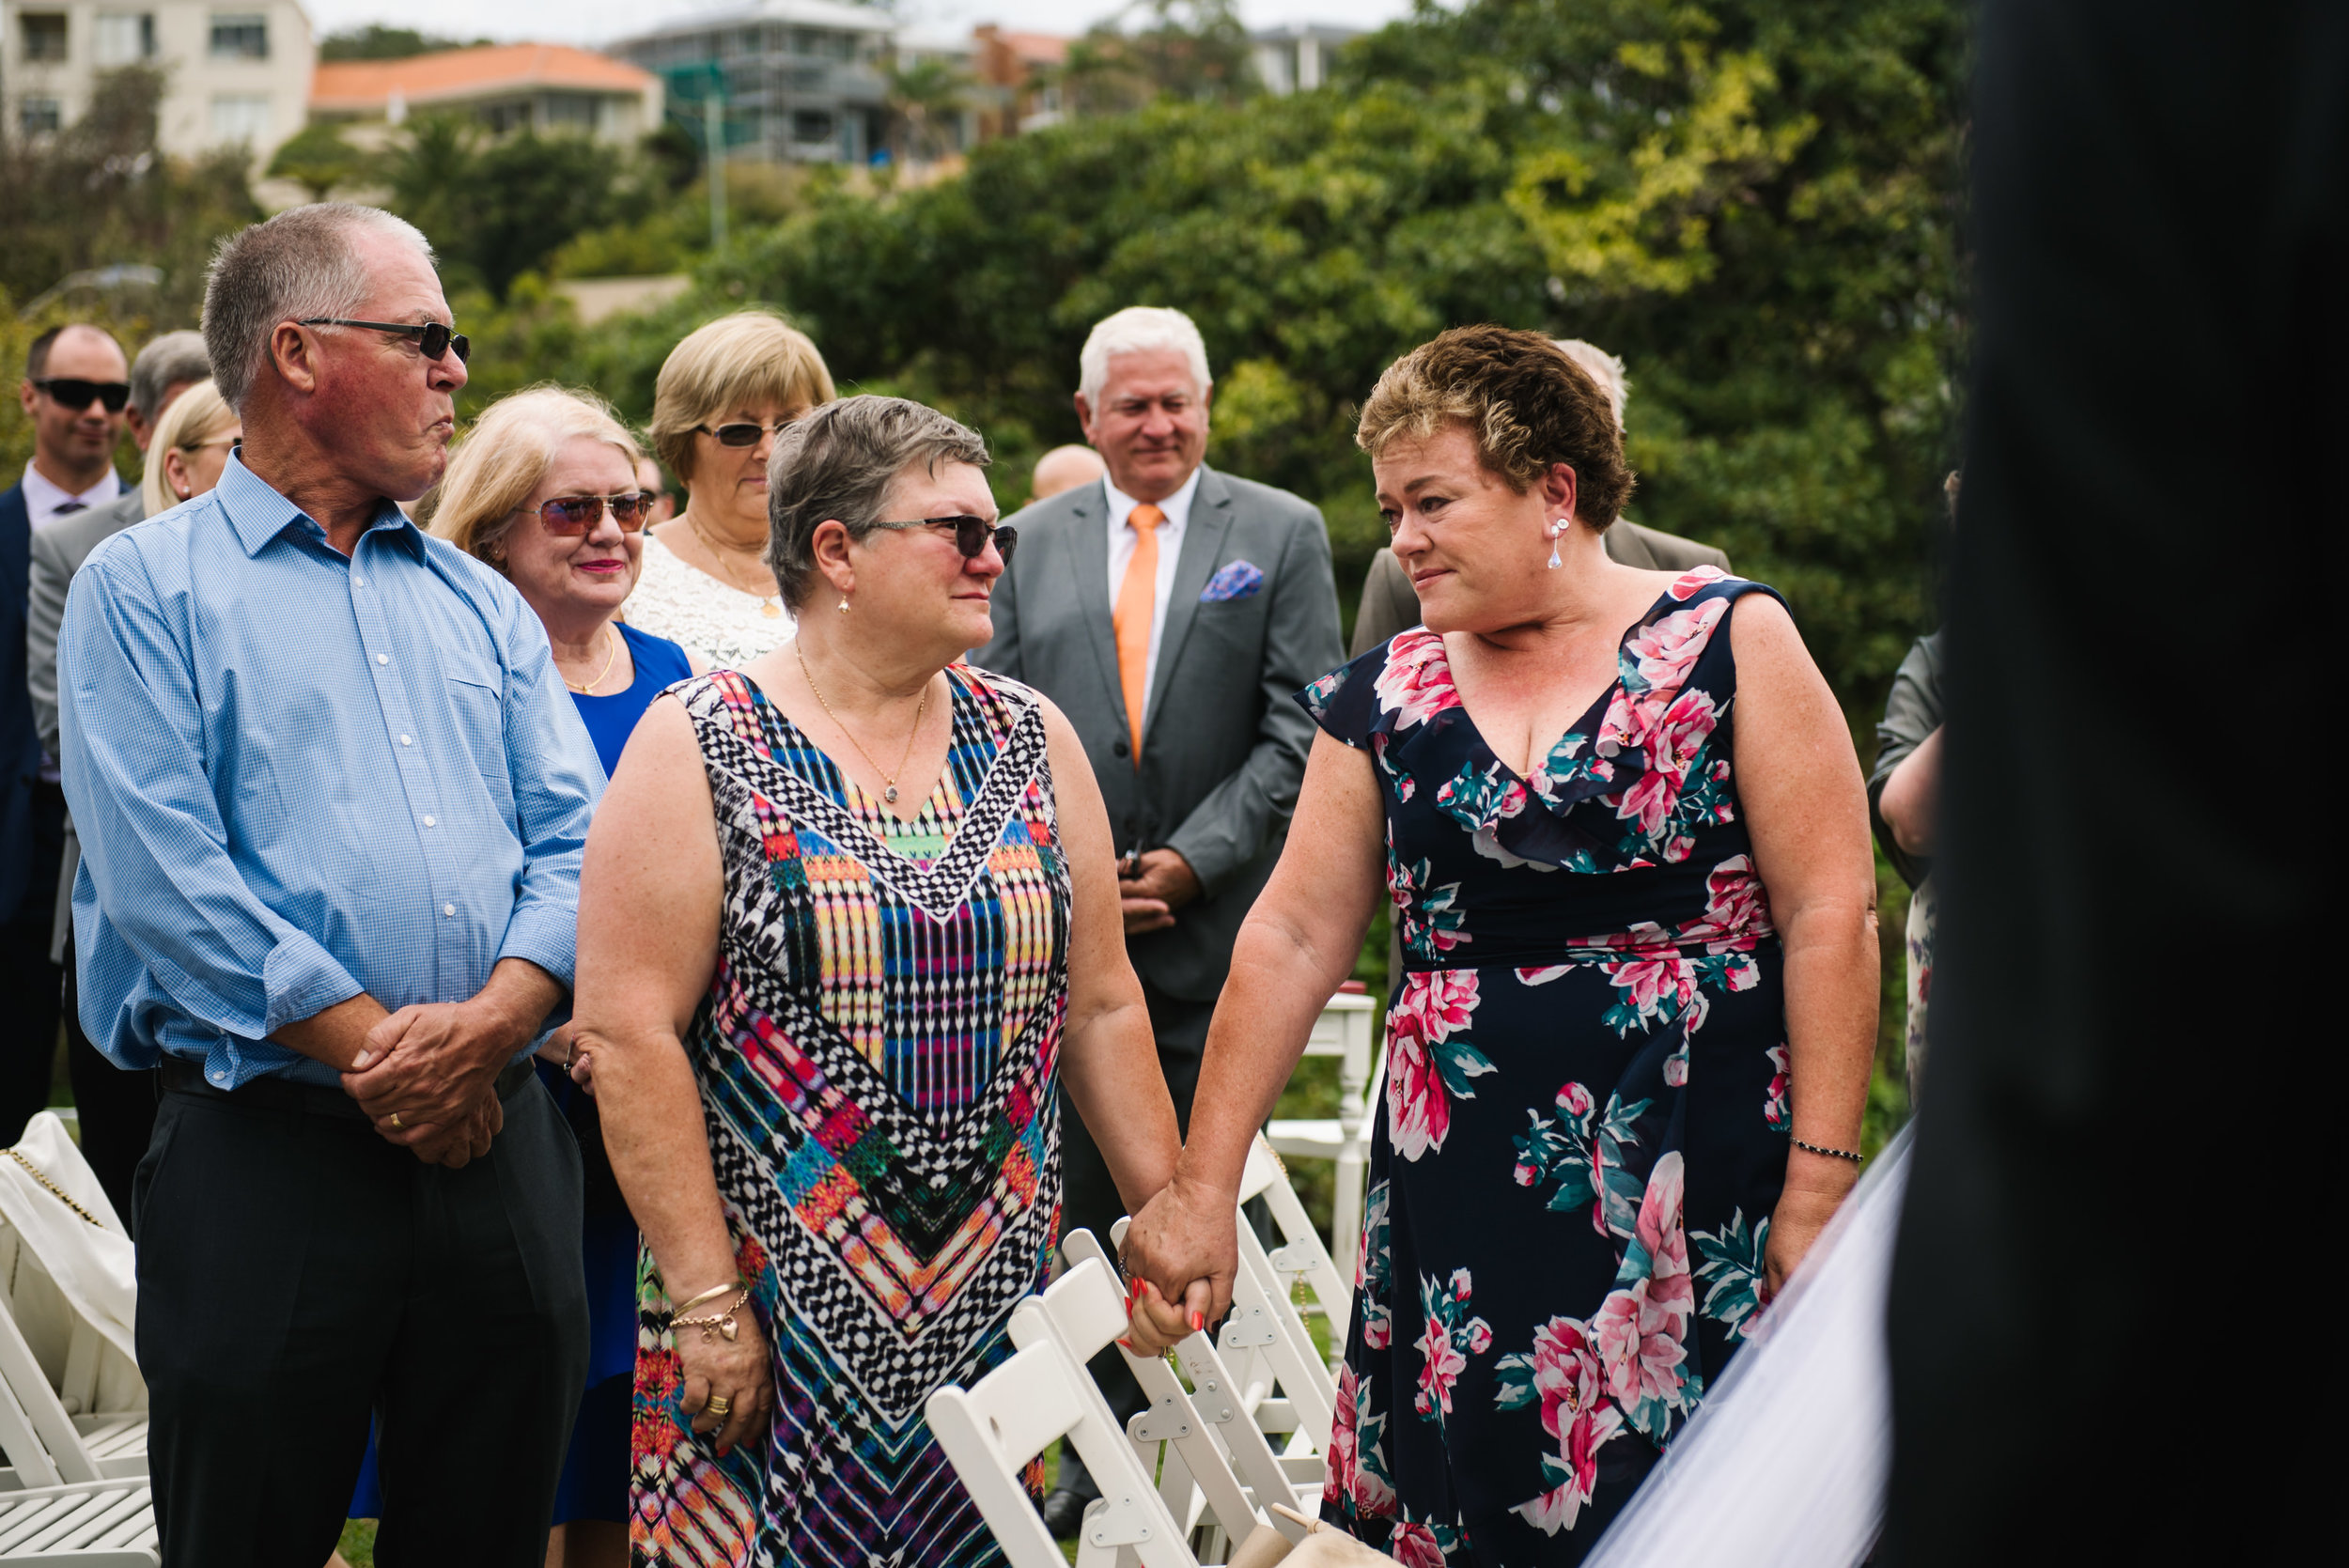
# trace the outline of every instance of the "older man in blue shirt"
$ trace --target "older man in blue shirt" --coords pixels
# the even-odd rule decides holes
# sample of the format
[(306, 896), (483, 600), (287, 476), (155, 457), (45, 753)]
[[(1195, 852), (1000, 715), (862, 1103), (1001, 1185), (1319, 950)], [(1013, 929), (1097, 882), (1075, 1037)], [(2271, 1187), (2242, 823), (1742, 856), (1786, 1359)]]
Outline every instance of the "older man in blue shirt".
[(73, 898), (82, 1022), (99, 1048), (126, 1067), (161, 1063), (164, 1100), (136, 1187), (140, 1358), (153, 1396), (150, 1460), (165, 1564), (263, 1563), (315, 1568), (331, 1553), (374, 1418), (384, 1496), (379, 1561), (537, 1564), (585, 1361), (578, 1151), (527, 1060), (564, 1005), (573, 969), (578, 861), (602, 773), (534, 614), (503, 578), (418, 529), (397, 509), (441, 475), (465, 356), (421, 234), (369, 208), (299, 208), (240, 234), (215, 260), (205, 301), (205, 334), (221, 390), (243, 415), (244, 443), (216, 489), (101, 544), (72, 582), (59, 651), (65, 785), (86, 850)]

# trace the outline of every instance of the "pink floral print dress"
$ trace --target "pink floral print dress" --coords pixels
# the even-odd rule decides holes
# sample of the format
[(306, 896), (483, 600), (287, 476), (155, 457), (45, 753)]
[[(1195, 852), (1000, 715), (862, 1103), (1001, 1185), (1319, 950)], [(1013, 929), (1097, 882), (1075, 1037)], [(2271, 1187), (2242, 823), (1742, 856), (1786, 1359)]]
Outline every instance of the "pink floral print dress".
[(1622, 639), (1618, 679), (1527, 778), (1500, 763), (1460, 705), (1440, 637), (1414, 629), (1315, 682), (1299, 699), (1328, 733), (1372, 754), (1386, 807), (1389, 879), (1405, 962), (1390, 1008), (1386, 1113), (1375, 1134), (1354, 1318), (1349, 1327), (1324, 1514), (1413, 1568), (1577, 1563), (1638, 1486), (1752, 1325), (1769, 1218), (1783, 1178), (1789, 1121), (1781, 955), (1731, 772), (1735, 673), (1726, 629), (1735, 599), (1765, 587), (1703, 567), (1681, 577)]

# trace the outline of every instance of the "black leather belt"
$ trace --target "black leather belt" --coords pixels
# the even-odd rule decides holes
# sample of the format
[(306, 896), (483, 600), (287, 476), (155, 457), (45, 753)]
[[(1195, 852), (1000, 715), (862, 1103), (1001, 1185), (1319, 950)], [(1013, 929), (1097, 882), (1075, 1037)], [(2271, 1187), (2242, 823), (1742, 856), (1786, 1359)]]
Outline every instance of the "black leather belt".
[[(226, 1100), (242, 1106), (366, 1122), (370, 1120), (359, 1104), (340, 1089), (304, 1084), (272, 1076), (257, 1079), (229, 1091), (208, 1082), (196, 1063), (166, 1054), (160, 1064), (160, 1083), (164, 1092)], [(501, 1100), (507, 1100), (534, 1078), (532, 1059), (526, 1057), (509, 1064), (497, 1078), (494, 1087)]]

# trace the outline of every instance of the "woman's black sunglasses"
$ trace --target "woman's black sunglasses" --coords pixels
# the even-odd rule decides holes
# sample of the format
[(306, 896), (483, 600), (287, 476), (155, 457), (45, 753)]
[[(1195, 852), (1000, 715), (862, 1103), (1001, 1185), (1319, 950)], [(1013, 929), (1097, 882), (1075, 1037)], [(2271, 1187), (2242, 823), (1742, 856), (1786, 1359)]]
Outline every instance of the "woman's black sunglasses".
[(770, 427), (753, 422), (739, 422), (723, 424), (714, 427), (698, 425), (692, 427), (698, 432), (710, 436), (724, 446), (732, 448), (748, 448), (755, 445), (761, 438), (770, 430), (778, 434), (793, 421), (783, 420)]
[(334, 325), (376, 330), (416, 339), (424, 359), (435, 362), (453, 349), (460, 364), (469, 362), (470, 341), (466, 335), (455, 333), (451, 326), (442, 323), (397, 323), (344, 318), (304, 318), (298, 325)]
[(122, 382), (102, 382), (65, 378), (35, 380), (32, 384), (60, 407), (78, 411), (86, 411), (93, 401), (101, 402), (108, 413), (119, 413), (126, 407), (130, 392), (129, 384)]
[(954, 541), (958, 551), (966, 560), (977, 558), (990, 542), (994, 543), (1006, 567), (1014, 552), (1018, 536), (1017, 530), (1011, 526), (993, 524), (974, 515), (955, 516), (897, 521), (878, 521), (871, 525), (874, 529), (897, 530), (924, 527), (954, 529)]

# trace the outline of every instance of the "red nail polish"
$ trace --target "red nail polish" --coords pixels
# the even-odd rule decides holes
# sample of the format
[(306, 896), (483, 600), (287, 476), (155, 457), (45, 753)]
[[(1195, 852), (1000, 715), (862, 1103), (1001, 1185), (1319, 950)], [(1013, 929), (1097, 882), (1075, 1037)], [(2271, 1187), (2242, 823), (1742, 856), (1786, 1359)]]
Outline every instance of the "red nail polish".
[(1195, 1310), (1189, 1314), (1190, 1327), (1194, 1333), (1204, 1331), (1205, 1324), (1205, 1317), (1202, 1312)]

